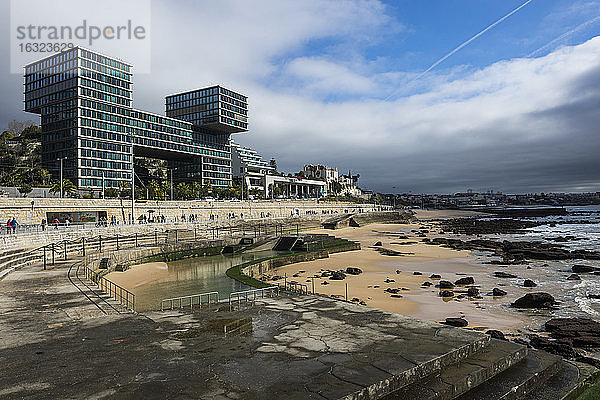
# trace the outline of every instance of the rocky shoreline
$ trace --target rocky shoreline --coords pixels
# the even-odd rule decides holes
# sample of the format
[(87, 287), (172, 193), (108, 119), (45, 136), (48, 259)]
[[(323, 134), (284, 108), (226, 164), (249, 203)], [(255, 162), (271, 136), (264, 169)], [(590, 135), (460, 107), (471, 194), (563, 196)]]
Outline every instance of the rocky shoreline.
[[(441, 234), (477, 236), (477, 239), (463, 239), (443, 237), (421, 238), (422, 243), (459, 250), (473, 250), (485, 252), (496, 259), (488, 261), (489, 264), (496, 264), (500, 267), (511, 265), (539, 265), (539, 261), (572, 261), (571, 274), (565, 279), (577, 281), (581, 280), (580, 274), (600, 275), (600, 267), (584, 264), (577, 264), (578, 260), (593, 261), (600, 260), (600, 251), (588, 250), (568, 250), (562, 243), (580, 239), (572, 235), (544, 238), (545, 241), (498, 240), (482, 238), (481, 235), (518, 234), (525, 233), (527, 229), (545, 225), (552, 226), (563, 223), (586, 224), (597, 222), (587, 220), (546, 222), (508, 218), (489, 219), (485, 218), (455, 218), (436, 221)], [(540, 332), (516, 336), (513, 341), (574, 360), (600, 367), (600, 323), (591, 318), (552, 318), (544, 323)], [(511, 307), (519, 309), (558, 309), (560, 305), (549, 292), (532, 292), (511, 303)], [(450, 282), (441, 281), (439, 285), (440, 293), (453, 289), (454, 285)], [(466, 326), (469, 322), (448, 318), (444, 323), (456, 326)], [(494, 272), (494, 277), (505, 278), (517, 278), (517, 276), (503, 271)], [(486, 332), (497, 339), (505, 339), (504, 333), (493, 329)], [(506, 291), (495, 287), (491, 295), (496, 296), (506, 295)], [(534, 287), (538, 285), (531, 280), (524, 280), (523, 287)], [(600, 294), (588, 294), (588, 298), (600, 298)], [(477, 287), (468, 285), (475, 295)]]

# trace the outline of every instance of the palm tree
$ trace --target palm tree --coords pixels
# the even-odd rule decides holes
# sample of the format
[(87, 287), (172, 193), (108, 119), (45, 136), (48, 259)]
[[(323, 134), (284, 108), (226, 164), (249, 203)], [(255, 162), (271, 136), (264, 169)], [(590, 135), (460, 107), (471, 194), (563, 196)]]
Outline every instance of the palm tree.
[[(76, 187), (69, 179), (63, 179), (62, 183), (62, 187), (63, 193), (70, 196), (74, 194), (75, 193), (77, 188)], [(54, 182), (50, 190), (53, 193), (58, 193), (62, 190), (61, 189), (60, 181), (55, 181), (57, 182)]]

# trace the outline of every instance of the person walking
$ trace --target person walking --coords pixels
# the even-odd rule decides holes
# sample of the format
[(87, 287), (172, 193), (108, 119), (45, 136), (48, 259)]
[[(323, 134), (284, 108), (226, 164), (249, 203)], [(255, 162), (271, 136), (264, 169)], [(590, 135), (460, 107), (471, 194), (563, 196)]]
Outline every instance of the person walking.
[(43, 233), (46, 229), (46, 226), (47, 222), (45, 218), (42, 218), (41, 222), (41, 226)]
[(12, 233), (15, 234), (18, 226), (18, 222), (17, 222), (16, 218), (13, 217), (13, 218), (10, 224), (12, 229)]
[(8, 218), (7, 224), (6, 226), (7, 230), (7, 234), (10, 234), (11, 232), (11, 220), (12, 222), (11, 218)]

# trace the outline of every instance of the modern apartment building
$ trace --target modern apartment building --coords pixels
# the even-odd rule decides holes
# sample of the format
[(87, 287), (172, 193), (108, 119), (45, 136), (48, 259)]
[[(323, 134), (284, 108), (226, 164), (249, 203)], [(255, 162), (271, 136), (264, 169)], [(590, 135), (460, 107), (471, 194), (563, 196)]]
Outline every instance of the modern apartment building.
[(26, 66), (24, 75), (25, 97), (25, 111), (40, 115), (42, 130), (42, 164), (57, 178), (60, 173), (60, 160), (63, 160), (63, 178), (72, 180), (80, 189), (101, 189), (105, 187), (118, 187), (123, 183), (131, 181), (134, 157), (139, 156), (167, 160), (170, 167), (176, 171), (175, 177), (191, 179), (217, 187), (226, 187), (232, 184), (230, 134), (247, 131), (247, 97), (219, 86), (214, 86), (173, 95), (166, 97), (166, 116), (135, 109), (132, 105), (132, 65), (84, 48), (77, 47), (45, 58)]

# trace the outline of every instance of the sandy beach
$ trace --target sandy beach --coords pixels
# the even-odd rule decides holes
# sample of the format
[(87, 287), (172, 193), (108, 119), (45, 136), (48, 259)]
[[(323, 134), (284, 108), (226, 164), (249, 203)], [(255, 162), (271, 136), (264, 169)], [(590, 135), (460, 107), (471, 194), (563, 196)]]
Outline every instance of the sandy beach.
[[(349, 300), (361, 301), (369, 307), (432, 321), (442, 321), (449, 317), (464, 317), (473, 329), (499, 329), (505, 332), (513, 332), (527, 324), (526, 320), (506, 306), (517, 295), (500, 298), (485, 295), (494, 287), (505, 284), (490, 276), (494, 267), (481, 265), (468, 251), (460, 251), (424, 244), (421, 238), (440, 236), (433, 225), (427, 221), (444, 217), (461, 217), (473, 215), (467, 212), (419, 211), (417, 215), (421, 222), (410, 224), (373, 224), (357, 228), (349, 227), (336, 230), (314, 230), (309, 233), (326, 233), (359, 242), (362, 250), (333, 254), (329, 258), (285, 266), (270, 272), (270, 276), (285, 276), (289, 280), (314, 286), (317, 293), (340, 298), (346, 298), (346, 288)], [(456, 287), (454, 298), (443, 298), (439, 296), (439, 289), (434, 287), (440, 279), (429, 279), (432, 274), (441, 275), (441, 279), (453, 282), (462, 277), (471, 276), (475, 278), (475, 285), (481, 287), (482, 299), (469, 298), (457, 299), (458, 294), (467, 291), (465, 287)], [(356, 267), (364, 271), (358, 275), (346, 275), (346, 279), (337, 281), (319, 275), (325, 270), (344, 270), (348, 267)], [(379, 253), (373, 245), (379, 241), (383, 243), (381, 247), (404, 253), (398, 256), (390, 256)], [(432, 282), (432, 287), (422, 287), (423, 282)], [(399, 289), (395, 295), (385, 289)]]

